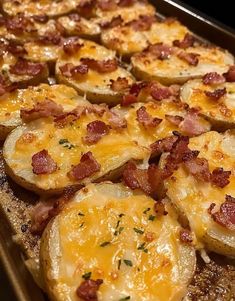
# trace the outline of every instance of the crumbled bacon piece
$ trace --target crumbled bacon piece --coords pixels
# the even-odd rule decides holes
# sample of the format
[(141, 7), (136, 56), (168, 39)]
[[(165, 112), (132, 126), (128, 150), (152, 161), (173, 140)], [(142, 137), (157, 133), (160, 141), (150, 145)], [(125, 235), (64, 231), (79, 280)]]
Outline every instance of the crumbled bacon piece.
[(130, 88), (129, 92), (131, 95), (138, 96), (142, 89), (148, 86), (148, 82), (146, 82), (142, 81), (142, 82), (135, 83), (134, 82)]
[(123, 20), (121, 16), (119, 15), (114, 17), (110, 20), (111, 21), (101, 23), (100, 26), (104, 29), (113, 28), (122, 24), (123, 22)]
[(225, 78), (227, 82), (235, 82), (235, 65), (231, 66), (230, 66), (229, 70), (225, 73), (223, 75)]
[(93, 156), (92, 151), (91, 153), (90, 151), (84, 154), (83, 154), (80, 160), (80, 163), (75, 166), (73, 166), (71, 170), (68, 174), (68, 177), (72, 179), (72, 180), (76, 180), (79, 181), (91, 176), (95, 173), (99, 171), (100, 171), (101, 166), (100, 165)]
[(68, 15), (69, 19), (75, 22), (80, 22), (81, 20), (81, 19), (80, 15), (76, 13), (73, 13)]
[(200, 55), (196, 53), (188, 53), (183, 51), (181, 52), (177, 55), (180, 59), (181, 59), (188, 63), (188, 64), (193, 66), (197, 66), (199, 62), (199, 57)]
[(102, 117), (105, 112), (108, 112), (108, 106), (106, 104), (102, 103), (103, 104), (93, 104), (87, 107), (86, 106), (86, 111), (89, 113), (94, 113), (101, 117)]
[(98, 142), (101, 138), (109, 133), (109, 126), (104, 123), (104, 122), (99, 120), (95, 120), (87, 125), (87, 136), (84, 137), (83, 141), (88, 144), (94, 144)]
[(0, 26), (4, 26), (6, 21), (4, 16), (0, 15)]
[(128, 7), (133, 5), (136, 0), (119, 0), (118, 5), (120, 7)]
[(101, 279), (94, 280), (90, 279), (83, 281), (77, 289), (76, 292), (77, 296), (81, 299), (85, 301), (98, 301), (97, 291), (98, 291), (100, 286), (103, 282), (103, 280)]
[(136, 115), (137, 113), (137, 118), (138, 122), (142, 124), (143, 126), (147, 128), (150, 127), (155, 127), (159, 125), (161, 122), (163, 120), (156, 117), (155, 118), (153, 117), (147, 112), (145, 107), (143, 106), (142, 106), (137, 110)]
[(116, 92), (120, 92), (126, 90), (129, 86), (129, 84), (127, 78), (118, 77), (116, 80), (111, 80), (111, 84), (110, 86), (112, 90)]
[(0, 74), (0, 96), (4, 95), (6, 93), (11, 92), (17, 89), (18, 87), (17, 83), (11, 83), (9, 79), (5, 77)]
[(75, 109), (69, 112), (67, 112), (63, 114), (59, 115), (54, 118), (54, 122), (55, 122), (57, 127), (60, 128), (62, 128), (71, 123), (77, 120), (85, 113), (86, 113), (86, 107), (82, 106), (77, 106)]
[(13, 17), (7, 17), (5, 20), (5, 25), (8, 31), (10, 31), (16, 34), (21, 34), (25, 32), (31, 32), (35, 31), (35, 28), (33, 22), (28, 18), (26, 18), (23, 14), (19, 14)]
[(224, 76), (219, 74), (216, 72), (211, 72), (206, 74), (205, 74), (202, 79), (203, 83), (203, 84), (208, 85), (216, 85), (221, 84), (225, 82), (225, 80)]
[(150, 29), (152, 25), (156, 20), (156, 17), (151, 15), (141, 15), (139, 18), (139, 19), (131, 21), (126, 24), (127, 26), (131, 26), (135, 31), (146, 31)]
[(32, 109), (21, 109), (20, 112), (20, 116), (24, 122), (28, 122), (39, 118), (53, 116), (57, 116), (62, 114), (63, 112), (63, 107), (59, 104), (58, 104), (53, 101), (49, 99), (44, 100), (44, 101), (36, 103)]
[(138, 100), (136, 96), (132, 94), (127, 94), (123, 96), (121, 104), (123, 106), (128, 106), (132, 104), (137, 102)]
[(42, 44), (49, 45), (53, 44), (51, 45), (59, 45), (62, 39), (61, 34), (59, 32), (55, 31), (48, 31), (46, 32), (45, 32), (43, 36), (39, 36), (38, 39), (38, 41)]
[(79, 15), (85, 17), (85, 18), (89, 18), (93, 16), (93, 12), (96, 4), (96, 0), (82, 0), (79, 4), (76, 9), (77, 9)]
[(161, 201), (156, 201), (154, 205), (154, 210), (155, 212), (157, 217), (160, 217), (164, 215), (167, 215), (167, 211), (165, 209), (165, 204)]
[(208, 211), (209, 213), (212, 217), (215, 222), (224, 227), (233, 231), (235, 230), (235, 198), (229, 195), (226, 195), (225, 202), (221, 204), (219, 211), (212, 213), (214, 212), (212, 212), (216, 204), (212, 203)]
[(106, 11), (112, 11), (116, 9), (117, 7), (115, 0), (99, 0), (98, 2), (98, 6), (101, 10)]
[(179, 125), (180, 130), (185, 134), (189, 136), (196, 136), (206, 132), (210, 129), (207, 124), (200, 121), (200, 117), (198, 116), (198, 112), (192, 109), (190, 110), (189, 110), (183, 120)]
[(70, 77), (68, 78), (74, 77), (74, 78), (86, 75), (87, 74), (89, 70), (87, 65), (83, 64), (76, 66), (75, 66), (71, 63), (67, 63), (64, 65), (59, 67), (60, 71), (65, 77)]
[(165, 45), (162, 43), (158, 43), (153, 45), (148, 46), (148, 48), (143, 52), (147, 51), (147, 52), (152, 54), (156, 59), (165, 60), (165, 59), (169, 59), (171, 55), (173, 52), (172, 48), (167, 45)]
[(23, 75), (34, 76), (38, 75), (44, 71), (46, 67), (46, 64), (44, 63), (36, 63), (20, 58), (15, 64), (15, 65), (10, 66), (10, 73), (17, 75)]
[(32, 161), (33, 173), (38, 175), (45, 174), (50, 174), (56, 171), (57, 167), (57, 165), (49, 154), (47, 150), (43, 149), (43, 150), (37, 153), (32, 156)]
[(226, 88), (221, 88), (223, 89), (217, 89), (211, 92), (209, 91), (204, 91), (205, 95), (213, 100), (218, 100), (225, 95), (226, 95), (227, 91)]
[(173, 145), (177, 140), (178, 138), (175, 136), (172, 136), (168, 137), (158, 140), (150, 145), (152, 152), (155, 156), (158, 156), (164, 152), (168, 152), (172, 149)]
[(180, 241), (183, 243), (189, 244), (193, 242), (193, 239), (190, 231), (186, 229), (181, 229), (179, 235), (180, 233)]
[(86, 65), (91, 69), (96, 71), (99, 73), (107, 73), (115, 71), (118, 67), (118, 63), (116, 59), (115, 58), (111, 59), (104, 60), (102, 61), (98, 61), (94, 59), (86, 58), (82, 58), (81, 60), (82, 64)]
[(19, 44), (12, 40), (10, 40), (6, 46), (6, 51), (7, 51), (13, 54), (13, 55), (20, 56), (27, 54), (27, 52), (24, 47), (23, 45)]
[(154, 84), (152, 85), (151, 86), (150, 91), (151, 91), (150, 93), (153, 98), (154, 99), (158, 101), (162, 101), (161, 100), (169, 98), (171, 95), (172, 97), (172, 93), (169, 87), (161, 87), (160, 85)]
[(224, 171), (223, 168), (217, 168), (215, 169), (214, 169), (211, 175), (211, 177), (210, 179), (212, 184), (218, 187), (223, 188), (229, 184), (230, 183), (229, 178), (231, 174), (231, 171)]
[(42, 23), (46, 23), (49, 19), (49, 17), (45, 14), (43, 15), (34, 15), (32, 18), (37, 22)]
[(192, 47), (193, 46), (195, 41), (195, 37), (189, 33), (186, 33), (182, 41), (176, 40), (173, 41), (173, 45), (180, 48), (185, 49), (189, 47)]
[(80, 43), (80, 40), (77, 38), (69, 38), (71, 39), (67, 39), (64, 43), (63, 46), (63, 50), (66, 54), (71, 55), (75, 54), (76, 53), (80, 50), (81, 46), (82, 48), (84, 44)]
[(183, 117), (176, 115), (172, 116), (174, 115), (170, 115), (166, 114), (165, 117), (165, 119), (174, 125), (179, 126), (180, 124), (184, 119)]
[(207, 160), (203, 158), (196, 158), (195, 157), (188, 160), (187, 160), (184, 162), (187, 170), (198, 180), (208, 182), (210, 181), (210, 176), (209, 165)]

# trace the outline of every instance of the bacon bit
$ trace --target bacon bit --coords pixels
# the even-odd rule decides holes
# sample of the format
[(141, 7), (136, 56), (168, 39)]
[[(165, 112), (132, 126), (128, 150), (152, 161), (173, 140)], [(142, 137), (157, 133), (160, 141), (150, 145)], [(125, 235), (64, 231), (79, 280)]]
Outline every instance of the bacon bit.
[(59, 45), (62, 39), (61, 34), (59, 32), (55, 31), (49, 31), (45, 32), (43, 36), (39, 36), (38, 38), (38, 42), (42, 43), (40, 44), (49, 45)]
[(207, 160), (203, 158), (195, 158), (195, 157), (188, 160), (187, 160), (183, 163), (185, 163), (185, 166), (188, 172), (194, 176), (197, 180), (208, 182), (210, 181), (210, 176), (209, 165)]
[(216, 72), (211, 72), (206, 74), (205, 74), (202, 79), (203, 83), (203, 84), (208, 85), (217, 85), (221, 84), (225, 82), (225, 80), (224, 76), (219, 74)]
[(177, 56), (181, 59), (188, 63), (188, 64), (193, 66), (197, 66), (199, 62), (199, 57), (200, 55), (195, 53), (191, 53), (183, 52), (184, 51), (180, 52)]
[(223, 75), (225, 78), (227, 82), (235, 82), (235, 65), (231, 66), (230, 66), (229, 70), (225, 73)]
[(131, 94), (126, 94), (128, 95), (124, 95), (122, 99), (121, 106), (128, 106), (132, 104), (137, 102), (138, 100), (136, 96)]
[(20, 112), (20, 116), (24, 122), (28, 122), (34, 120), (44, 117), (54, 116), (58, 116), (62, 114), (63, 112), (63, 107), (59, 104), (58, 104), (51, 100), (49, 99), (47, 99), (42, 102), (40, 102), (36, 103), (32, 109), (21, 109)]
[(32, 161), (33, 173), (38, 175), (45, 174), (50, 174), (56, 171), (57, 169), (57, 165), (49, 154), (47, 150), (43, 149), (43, 150), (37, 153), (32, 156)]
[(132, 95), (136, 96), (137, 97), (143, 88), (147, 87), (149, 85), (148, 82), (147, 82), (141, 81), (143, 82), (133, 83), (132, 86), (131, 85), (130, 89), (129, 93)]
[(70, 38), (66, 40), (63, 45), (63, 50), (66, 54), (71, 55), (72, 55), (76, 53), (80, 50), (80, 48), (84, 46), (84, 44), (80, 43), (80, 42), (79, 38)]
[(10, 52), (12, 54), (17, 56), (21, 56), (27, 54), (27, 52), (24, 47), (24, 46), (19, 44), (12, 40), (10, 40), (6, 46), (6, 51)]
[(172, 48), (167, 45), (165, 45), (162, 43), (158, 43), (153, 45), (148, 46), (148, 48), (143, 52), (147, 52), (150, 53), (157, 59), (163, 60), (171, 58), (170, 57), (170, 56), (173, 52)]
[(135, 2), (135, 0), (119, 0), (118, 5), (120, 7), (127, 7), (132, 6)]
[(63, 76), (71, 78), (72, 77), (76, 78), (82, 76), (83, 76), (87, 74), (89, 70), (87, 65), (83, 64), (76, 66), (75, 66), (71, 63), (67, 63), (64, 65), (59, 67), (60, 71), (61, 72)]
[(215, 204), (213, 203), (211, 204), (208, 210), (209, 213), (212, 217), (215, 222), (224, 227), (225, 227), (230, 230), (234, 231), (235, 229), (235, 198), (229, 195), (226, 195), (225, 201), (223, 204), (222, 203), (218, 212), (212, 213), (213, 208), (214, 210)]
[(3, 77), (0, 73), (0, 96), (1, 96), (9, 92), (11, 92), (17, 89), (18, 87), (17, 83), (11, 83), (9, 79), (10, 78)]
[(123, 118), (118, 114), (111, 109), (108, 113), (108, 120), (111, 127), (111, 128), (115, 129), (119, 130), (117, 129), (122, 129), (127, 127), (127, 122), (125, 118)]
[(105, 104), (92, 104), (91, 106), (87, 107), (86, 108), (86, 112), (90, 113), (94, 113), (101, 117), (102, 117), (105, 112), (108, 112), (108, 106)]
[(226, 88), (221, 88), (223, 89), (217, 89), (212, 92), (208, 91), (204, 91), (205, 95), (213, 100), (218, 100), (225, 95), (226, 95), (227, 91)]
[(142, 106), (137, 110), (136, 115), (137, 113), (137, 118), (138, 122), (142, 124), (145, 128), (154, 127), (158, 126), (161, 122), (163, 120), (156, 117), (154, 118), (147, 112), (145, 107), (143, 106)]
[(223, 188), (229, 184), (230, 183), (229, 178), (231, 174), (231, 171), (224, 171), (223, 168), (218, 168), (214, 169), (211, 175), (210, 179), (212, 184), (218, 187)]
[(162, 101), (161, 100), (169, 98), (171, 95), (172, 97), (172, 93), (169, 87), (162, 87), (156, 84), (152, 84), (150, 89), (151, 91), (150, 93), (153, 98), (154, 99), (158, 101)]
[(82, 64), (86, 65), (91, 69), (96, 71), (99, 73), (107, 73), (115, 71), (118, 67), (118, 63), (116, 59), (115, 58), (101, 61), (98, 61), (94, 59), (86, 58), (82, 58), (81, 60)]
[(94, 144), (98, 142), (101, 138), (109, 133), (109, 126), (104, 123), (104, 122), (99, 120), (95, 120), (87, 125), (87, 136), (84, 137), (83, 141), (88, 144)]
[(119, 15), (115, 17), (113, 17), (111, 21), (101, 23), (100, 25), (102, 29), (108, 29), (113, 28), (122, 24), (123, 22), (123, 20), (121, 16)]
[(101, 279), (94, 280), (90, 279), (82, 282), (78, 288), (77, 287), (76, 293), (78, 297), (85, 301), (98, 301), (97, 291), (98, 291), (100, 286), (103, 282), (103, 280)]
[(195, 41), (195, 37), (192, 35), (188, 33), (186, 33), (182, 41), (177, 40), (173, 41), (173, 45), (180, 48), (185, 49), (189, 47), (192, 47), (193, 46)]
[(67, 174), (70, 179), (79, 181), (91, 176), (95, 173), (99, 171), (100, 171), (101, 166), (100, 165), (93, 156), (92, 151), (91, 153), (90, 151), (84, 154), (83, 154), (78, 165), (72, 167), (71, 171)]
[(180, 240), (182, 243), (191, 244), (193, 241), (193, 239), (190, 231), (186, 229), (181, 229), (179, 235), (180, 233)]
[(111, 81), (111, 85), (110, 86), (112, 90), (116, 92), (120, 92), (127, 89), (129, 86), (128, 80), (125, 78), (118, 77), (116, 80), (109, 80)]
[(165, 119), (174, 125), (179, 126), (179, 125), (184, 119), (183, 117), (176, 115), (175, 116), (166, 114), (165, 117)]
[(156, 17), (151, 15), (149, 16), (145, 15), (141, 15), (139, 18), (139, 19), (131, 21), (126, 24), (127, 26), (131, 26), (135, 31), (145, 31), (149, 30), (154, 22), (156, 21)]
[(41, 73), (45, 70), (46, 66), (46, 64), (44, 63), (36, 63), (20, 58), (15, 64), (15, 65), (10, 66), (10, 73), (17, 75), (22, 75), (35, 76)]
[(167, 179), (170, 175), (171, 177), (172, 172), (169, 172), (169, 170), (164, 168), (164, 169), (159, 168), (159, 167), (154, 164), (151, 164), (148, 169), (147, 172), (148, 176), (148, 180), (151, 188), (151, 196), (157, 200), (158, 200), (159, 203), (159, 198), (163, 197), (162, 196), (162, 195), (158, 195), (159, 191), (162, 194), (163, 186), (163, 180)]
[(168, 152), (172, 149), (173, 145), (177, 140), (178, 138), (174, 136), (170, 136), (157, 141), (150, 145), (150, 147), (155, 156), (159, 156), (160, 155), (164, 152)]
[(126, 185), (133, 190), (138, 189), (140, 189), (144, 191), (146, 193), (151, 195), (152, 189), (148, 180), (148, 175), (147, 170), (142, 170), (137, 168), (137, 167), (133, 162), (129, 162), (125, 167), (124, 171), (123, 172), (123, 179)]
[(167, 215), (167, 211), (165, 209), (165, 204), (161, 201), (156, 201), (154, 205), (154, 210), (155, 212), (157, 217), (161, 217), (162, 216)]
[(21, 34), (25, 32), (31, 32), (35, 31), (35, 28), (33, 22), (28, 18), (26, 18), (23, 14), (19, 14), (13, 17), (7, 17), (5, 20), (5, 25), (8, 31), (12, 32), (16, 34)]
[(4, 26), (6, 21), (4, 16), (0, 15), (0, 26)]
[(192, 109), (188, 111), (188, 112), (184, 118), (184, 120), (180, 123), (179, 127), (182, 132), (184, 132), (184, 134), (191, 136), (196, 136), (206, 132), (209, 130), (208, 125), (201, 122), (199, 116), (198, 117), (198, 112)]
[(41, 15), (35, 15), (31, 17), (37, 22), (42, 23), (46, 23), (49, 19), (49, 17), (45, 14)]
[(79, 15), (85, 17), (85, 18), (89, 18), (93, 16), (93, 12), (96, 4), (96, 0), (82, 0), (79, 4), (76, 9), (77, 9)]
[(57, 127), (59, 128), (63, 128), (67, 125), (79, 119), (86, 111), (86, 107), (81, 106), (77, 106), (75, 109), (70, 112), (65, 113), (57, 116), (54, 118), (54, 122), (55, 122)]
[(148, 242), (152, 242), (156, 237), (156, 234), (153, 232), (146, 232), (145, 236), (145, 240)]
[(117, 7), (115, 0), (99, 0), (98, 2), (98, 6), (101, 10), (106, 11), (112, 11), (116, 9)]

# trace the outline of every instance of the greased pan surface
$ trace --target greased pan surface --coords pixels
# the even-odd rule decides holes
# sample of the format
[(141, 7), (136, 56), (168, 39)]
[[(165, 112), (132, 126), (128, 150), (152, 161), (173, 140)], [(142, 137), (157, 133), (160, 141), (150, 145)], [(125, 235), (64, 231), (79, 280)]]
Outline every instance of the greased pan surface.
[[(22, 229), (22, 217), (19, 224), (19, 217), (17, 214), (19, 207), (21, 207), (22, 215), (25, 214), (25, 221), (27, 225), (27, 212), (31, 205), (29, 200), (33, 197), (18, 186), (7, 179), (4, 173), (1, 160), (0, 177), (0, 216), (1, 220), (0, 227), (0, 255), (4, 266), (11, 281), (17, 297), (21, 301), (41, 301), (46, 300), (43, 294), (30, 275), (25, 266), (24, 261), (20, 249), (14, 242), (12, 237)], [(176, 17), (184, 24), (190, 27), (191, 30), (201, 37), (226, 49), (235, 54), (235, 33), (229, 28), (220, 24), (216, 24), (210, 19), (201, 14), (178, 1), (164, 0), (153, 0), (151, 4), (156, 5), (158, 12), (164, 16), (171, 16)], [(227, 271), (226, 264), (220, 264), (218, 260), (215, 267), (208, 266), (208, 273), (216, 274), (222, 276)], [(225, 292), (227, 287), (226, 284), (231, 287), (235, 286), (234, 284), (235, 272), (233, 271), (226, 274), (232, 275), (226, 278), (222, 284)], [(26, 252), (37, 252), (37, 238), (35, 242), (27, 246)], [(214, 289), (221, 284), (219, 282), (214, 284)], [(11, 200), (11, 205), (9, 208), (9, 197)], [(21, 234), (24, 235), (24, 230)]]

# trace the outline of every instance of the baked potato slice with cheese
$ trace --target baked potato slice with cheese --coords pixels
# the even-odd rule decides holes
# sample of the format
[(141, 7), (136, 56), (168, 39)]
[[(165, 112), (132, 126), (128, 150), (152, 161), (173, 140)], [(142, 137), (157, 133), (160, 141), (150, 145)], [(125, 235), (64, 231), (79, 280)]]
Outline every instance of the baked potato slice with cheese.
[(167, 301), (171, 300), (180, 301), (185, 294), (188, 285), (193, 275), (195, 266), (195, 251), (191, 245), (180, 241), (179, 236), (181, 228), (177, 221), (177, 217), (169, 204), (165, 204), (168, 214), (157, 218), (153, 209), (155, 201), (147, 196), (138, 192), (133, 192), (121, 184), (114, 184), (107, 182), (96, 185), (90, 184), (78, 192), (59, 215), (48, 225), (42, 237), (40, 255), (40, 261), (47, 288), (47, 292), (52, 300), (60, 301), (65, 300), (84, 300), (85, 293), (83, 289), (84, 284), (88, 284), (98, 279), (102, 279), (100, 287), (96, 290), (95, 294), (100, 301), (107, 300), (150, 300)]
[(125, 24), (118, 26), (102, 31), (101, 38), (102, 43), (107, 47), (111, 49), (116, 50), (120, 56), (129, 57), (135, 53), (143, 51), (149, 44), (162, 43), (171, 45), (173, 41), (178, 40), (182, 41), (184, 37), (189, 31), (186, 27), (181, 24), (176, 20), (168, 20), (159, 22), (152, 16), (148, 16), (144, 15), (146, 16), (141, 16), (137, 19)]
[[(63, 83), (73, 87), (77, 90), (80, 95), (85, 95), (87, 99), (93, 102), (104, 102), (111, 104), (119, 103), (121, 100), (126, 88), (134, 82), (134, 79), (130, 72), (118, 65), (120, 64), (115, 56), (115, 52), (97, 44), (94, 42), (86, 40), (81, 40), (79, 49), (72, 54), (68, 54), (64, 53), (58, 60), (56, 64), (56, 76), (59, 83)], [(119, 89), (113, 88), (113, 82), (119, 81), (119, 79), (124, 81), (125, 89)]]
[(227, 71), (230, 65), (233, 65), (234, 61), (233, 56), (229, 53), (216, 47), (211, 47), (199, 46), (182, 49), (163, 44), (155, 44), (150, 46), (142, 52), (135, 54), (131, 59), (133, 73), (138, 79), (151, 80), (157, 80), (164, 84), (181, 84), (190, 79), (202, 77), (206, 72), (213, 72), (222, 73)]
[(142, 147), (132, 140), (126, 129), (121, 126), (115, 126), (110, 115), (110, 111), (94, 105), (92, 106), (80, 106), (71, 112), (60, 115), (53, 119), (52, 117), (38, 119), (27, 124), (19, 127), (12, 131), (5, 141), (3, 150), (7, 173), (19, 184), (27, 189), (32, 190), (41, 194), (48, 194), (61, 193), (64, 188), (72, 185), (80, 187), (88, 182), (95, 181), (117, 177), (118, 173), (127, 162), (132, 159), (141, 162), (149, 158), (150, 152), (148, 148)]
[(186, 103), (191, 107), (199, 107), (200, 109), (199, 113), (211, 122), (213, 128), (219, 131), (235, 127), (235, 109), (234, 105), (235, 97), (235, 83), (229, 82), (222, 83), (209, 85), (198, 79), (187, 82), (181, 89), (181, 97), (182, 101)]
[(12, 92), (5, 94), (1, 96), (0, 105), (0, 140), (4, 140), (9, 132), (26, 121), (28, 121), (21, 117), (22, 110), (29, 111), (29, 121), (35, 109), (35, 107), (41, 104), (44, 105), (46, 101), (53, 102), (58, 105), (62, 112), (64, 109), (64, 112), (73, 110), (79, 105), (89, 105), (89, 102), (84, 99), (78, 95), (76, 91), (72, 88), (64, 85), (54, 85), (50, 86), (46, 84), (41, 84), (35, 87), (30, 87), (26, 89), (18, 89)]
[[(186, 161), (180, 165), (178, 169), (174, 171), (172, 176), (165, 181), (164, 185), (167, 190), (167, 195), (183, 215), (188, 219), (191, 229), (194, 233), (198, 241), (197, 248), (205, 248), (217, 253), (229, 256), (235, 256), (235, 244), (234, 211), (235, 180), (234, 176), (235, 160), (235, 132), (232, 130), (222, 134), (212, 131), (204, 134), (198, 137), (191, 138), (189, 144), (189, 149), (195, 151), (199, 151), (198, 159)], [(208, 174), (207, 165), (207, 161), (210, 174)]]

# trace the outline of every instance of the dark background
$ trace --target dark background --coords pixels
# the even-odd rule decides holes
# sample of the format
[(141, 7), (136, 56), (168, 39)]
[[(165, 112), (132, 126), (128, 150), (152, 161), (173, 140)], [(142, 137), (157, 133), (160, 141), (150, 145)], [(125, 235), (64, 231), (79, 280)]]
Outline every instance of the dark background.
[[(183, 2), (196, 8), (200, 10), (210, 16), (229, 26), (233, 27), (235, 30), (235, 14), (232, 12), (235, 12), (235, 3), (231, 0), (219, 0), (221, 1), (215, 0), (206, 0), (202, 1), (198, 0), (185, 0), (181, 2)], [(0, 264), (0, 300), (3, 301), (16, 301), (16, 298), (15, 298), (10, 285), (5, 276), (2, 268)]]

